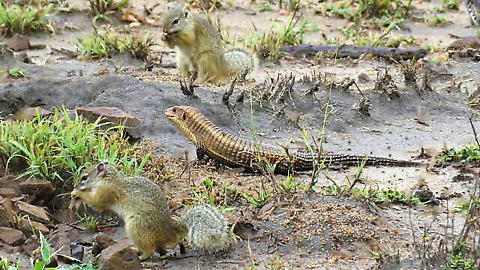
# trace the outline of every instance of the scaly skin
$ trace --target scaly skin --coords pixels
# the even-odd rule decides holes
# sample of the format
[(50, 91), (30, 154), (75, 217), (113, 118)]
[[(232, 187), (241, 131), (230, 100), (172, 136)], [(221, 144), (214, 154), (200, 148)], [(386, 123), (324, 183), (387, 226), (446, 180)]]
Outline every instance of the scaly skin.
[(258, 160), (268, 162), (272, 164), (276, 164), (275, 172), (285, 174), (291, 171), (299, 171), (312, 170), (314, 165), (315, 159), (320, 162), (324, 161), (324, 165), (327, 167), (333, 164), (339, 164), (348, 166), (361, 164), (365, 160), (367, 165), (404, 166), (417, 166), (422, 163), (379, 157), (360, 156), (358, 155), (336, 154), (318, 155), (314, 153), (302, 151), (289, 151), (289, 154), (283, 149), (261, 144), (256, 145), (252, 142), (238, 137), (228, 133), (219, 128), (201, 114), (196, 108), (188, 106), (175, 106), (165, 110), (165, 115), (170, 120), (180, 129), (181, 133), (189, 139), (197, 147), (197, 156), (200, 160), (205, 154), (209, 157), (221, 163), (231, 167), (242, 167), (254, 171), (258, 169)]

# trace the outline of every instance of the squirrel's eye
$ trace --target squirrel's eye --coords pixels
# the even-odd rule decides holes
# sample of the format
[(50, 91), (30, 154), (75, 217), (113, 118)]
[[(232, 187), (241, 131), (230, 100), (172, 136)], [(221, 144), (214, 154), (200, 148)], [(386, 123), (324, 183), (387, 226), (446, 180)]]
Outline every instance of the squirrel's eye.
[(82, 181), (86, 181), (88, 179), (88, 175), (86, 174), (84, 175), (82, 175), (81, 180)]
[(179, 18), (177, 18), (172, 21), (172, 25), (174, 25), (179, 23)]

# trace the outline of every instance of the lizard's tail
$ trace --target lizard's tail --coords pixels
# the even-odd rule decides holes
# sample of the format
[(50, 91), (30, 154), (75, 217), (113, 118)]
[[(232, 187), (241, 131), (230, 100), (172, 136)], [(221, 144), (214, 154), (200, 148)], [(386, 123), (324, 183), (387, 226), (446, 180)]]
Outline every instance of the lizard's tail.
[(399, 160), (390, 158), (370, 156), (353, 155), (339, 154), (334, 155), (324, 155), (319, 157), (320, 161), (324, 160), (324, 164), (328, 167), (330, 165), (334, 164), (338, 164), (350, 166), (359, 165), (365, 162), (365, 165), (370, 166), (376, 166), (374, 165), (385, 166), (411, 167), (420, 166), (424, 163), (419, 162), (403, 160)]

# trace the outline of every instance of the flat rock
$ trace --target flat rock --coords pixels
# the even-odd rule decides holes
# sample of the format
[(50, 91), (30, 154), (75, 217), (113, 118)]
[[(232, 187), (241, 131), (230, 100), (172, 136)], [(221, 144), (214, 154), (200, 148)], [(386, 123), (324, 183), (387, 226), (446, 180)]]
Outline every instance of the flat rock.
[(116, 125), (123, 125), (129, 127), (134, 127), (139, 126), (140, 122), (137, 118), (122, 110), (116, 107), (85, 107), (81, 106), (76, 108), (76, 111), (90, 121), (96, 121), (100, 117), (102, 118), (101, 122), (105, 123), (106, 122), (110, 122)]
[(71, 248), (75, 243), (80, 235), (80, 231), (72, 227), (65, 224), (59, 224), (57, 230), (52, 232), (49, 236), (50, 242), (55, 250), (61, 249), (58, 253), (68, 256), (72, 256), (71, 252)]
[(467, 38), (463, 38), (456, 40), (453, 42), (448, 46), (448, 50), (460, 50), (470, 48), (475, 49), (480, 48), (480, 39), (475, 37), (465, 37)]
[(18, 209), (23, 212), (29, 215), (33, 219), (42, 221), (49, 222), (50, 220), (47, 214), (47, 212), (44, 208), (29, 204), (25, 202), (21, 201), (17, 201), (15, 204)]
[(6, 227), (0, 227), (0, 240), (9, 245), (18, 245), (22, 244), (25, 240), (25, 238), (24, 234), (20, 231), (12, 228)]
[(40, 231), (41, 232), (44, 234), (48, 234), (49, 232), (49, 231), (48, 227), (43, 224), (42, 223), (31, 220), (30, 220), (23, 218), (22, 221), (23, 226), (22, 226), (21, 230), (26, 233), (32, 233)]
[(55, 188), (51, 182), (46, 180), (39, 179), (36, 179), (32, 180), (27, 180), (20, 183), (20, 188), (22, 192), (27, 194), (34, 195), (38, 196), (51, 195), (55, 192)]
[(12, 175), (6, 175), (1, 177), (0, 178), (0, 188), (8, 188), (15, 189), (19, 194), (21, 191), (21, 190), (19, 186), (20, 182), (20, 181), (16, 176)]
[(14, 223), (14, 211), (13, 204), (11, 200), (7, 198), (5, 198), (0, 200), (0, 226), (3, 227), (7, 227)]
[(30, 44), (29, 37), (24, 35), (19, 34), (15, 34), (13, 37), (6, 39), (6, 46), (10, 49), (14, 51), (18, 51), (27, 50), (30, 48)]
[(110, 235), (104, 233), (101, 233), (97, 234), (93, 242), (92, 252), (94, 255), (98, 255), (99, 254), (105, 249), (108, 247), (113, 245), (117, 243), (116, 242)]
[(98, 265), (100, 270), (121, 269), (129, 270), (142, 269), (142, 266), (137, 254), (134, 250), (129, 247), (128, 243), (124, 242), (121, 242), (104, 249), (101, 253), (98, 260)]

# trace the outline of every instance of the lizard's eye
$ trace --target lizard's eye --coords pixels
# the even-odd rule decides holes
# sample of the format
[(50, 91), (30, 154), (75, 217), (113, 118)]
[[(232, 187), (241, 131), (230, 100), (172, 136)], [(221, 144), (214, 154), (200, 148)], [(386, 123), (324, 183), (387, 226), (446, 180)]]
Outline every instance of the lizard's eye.
[(176, 113), (176, 109), (177, 111), (176, 107), (173, 107), (172, 109), (173, 113)]
[(172, 25), (175, 25), (179, 23), (179, 18), (175, 18), (172, 22)]

